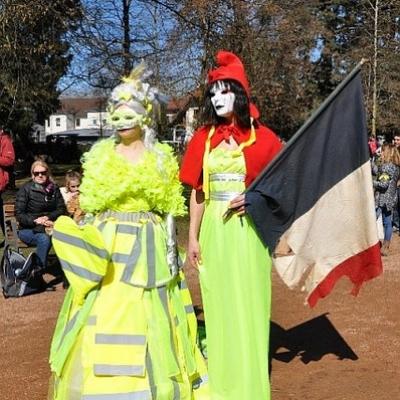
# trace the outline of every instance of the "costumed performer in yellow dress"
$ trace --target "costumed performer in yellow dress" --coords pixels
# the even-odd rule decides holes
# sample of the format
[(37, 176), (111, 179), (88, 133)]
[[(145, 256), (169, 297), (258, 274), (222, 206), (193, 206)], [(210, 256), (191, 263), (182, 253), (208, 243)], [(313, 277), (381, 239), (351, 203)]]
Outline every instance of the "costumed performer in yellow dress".
[(180, 184), (178, 180), (178, 165), (170, 147), (156, 142), (152, 127), (158, 95), (157, 91), (144, 81), (147, 74), (144, 66), (140, 65), (112, 92), (109, 102), (109, 122), (117, 131), (115, 136), (98, 142), (83, 158), (84, 177), (81, 186), (80, 204), (86, 215), (84, 223), (79, 226), (69, 217), (60, 217), (54, 226), (53, 243), (70, 285), (58, 319), (51, 347), (50, 364), (53, 372), (49, 398), (56, 400), (137, 400), (208, 399), (207, 375), (203, 359), (196, 345), (196, 320), (189, 292), (179, 266), (173, 217), (182, 215), (186, 212)]
[[(206, 329), (210, 396), (211, 400), (270, 400), (268, 368), (269, 332), (271, 301), (271, 258), (268, 250), (260, 240), (251, 221), (245, 214), (245, 196), (241, 194), (244, 190), (281, 149), (281, 143), (272, 131), (258, 121), (259, 114), (254, 104), (249, 103), (250, 89), (242, 62), (234, 53), (220, 51), (217, 55), (218, 67), (209, 72), (204, 108), (205, 124), (196, 131), (187, 149), (181, 169), (180, 179), (193, 187), (190, 204), (190, 219), (188, 257), (191, 263), (199, 268)], [(229, 206), (237, 212), (224, 223), (223, 216)]]

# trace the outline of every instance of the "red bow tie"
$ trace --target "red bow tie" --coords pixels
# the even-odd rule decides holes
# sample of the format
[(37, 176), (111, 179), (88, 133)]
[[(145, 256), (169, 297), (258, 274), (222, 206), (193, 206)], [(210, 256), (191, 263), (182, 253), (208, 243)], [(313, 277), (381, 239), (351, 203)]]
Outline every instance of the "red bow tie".
[(223, 137), (225, 141), (229, 142), (230, 136), (234, 138), (237, 143), (241, 143), (243, 140), (243, 134), (236, 126), (232, 125), (221, 125), (218, 129), (219, 132)]

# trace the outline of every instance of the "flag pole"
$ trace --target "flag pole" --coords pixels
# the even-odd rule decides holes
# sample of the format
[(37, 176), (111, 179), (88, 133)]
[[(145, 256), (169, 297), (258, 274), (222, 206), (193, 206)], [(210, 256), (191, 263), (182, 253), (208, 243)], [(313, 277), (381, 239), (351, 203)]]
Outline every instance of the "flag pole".
[[(344, 79), (332, 92), (305, 122), (291, 138), (284, 147), (292, 146), (302, 134), (320, 115), (346, 86), (355, 76), (361, 69), (362, 65), (368, 61), (367, 59), (363, 58)], [(280, 153), (271, 162), (255, 179), (249, 186), (245, 191), (246, 192), (252, 189), (258, 182), (262, 177), (264, 173), (274, 165), (276, 161), (280, 159)]]
[[(303, 133), (321, 114), (331, 103), (337, 96), (356, 75), (360, 71), (362, 67), (369, 59), (363, 58), (323, 102), (312, 114), (297, 131), (286, 144), (285, 148), (292, 146)], [(252, 183), (247, 187), (243, 193), (245, 193), (253, 188), (262, 178), (266, 171), (272, 168), (281, 157), (282, 150), (258, 175)], [(233, 209), (229, 209), (223, 214), (223, 219), (226, 220), (230, 217), (233, 212)]]

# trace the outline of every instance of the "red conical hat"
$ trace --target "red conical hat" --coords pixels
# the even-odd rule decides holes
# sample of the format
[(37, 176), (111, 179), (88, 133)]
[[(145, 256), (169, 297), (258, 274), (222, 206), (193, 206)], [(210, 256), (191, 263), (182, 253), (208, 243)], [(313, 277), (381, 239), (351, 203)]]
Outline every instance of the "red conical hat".
[[(226, 51), (221, 50), (216, 54), (216, 59), (218, 67), (213, 70), (209, 71), (208, 76), (208, 83), (211, 84), (219, 80), (225, 80), (229, 79), (234, 80), (241, 84), (247, 95), (250, 99), (250, 91), (249, 84), (242, 61), (234, 53)], [(259, 112), (256, 106), (252, 103), (250, 103), (250, 115), (255, 119), (259, 118)]]
[(246, 92), (249, 97), (249, 93), (250, 95), (249, 85), (243, 64), (239, 58), (233, 53), (226, 51), (220, 51), (217, 52), (216, 59), (218, 67), (216, 69), (209, 71), (208, 76), (208, 83), (210, 84), (216, 81), (230, 79), (235, 80), (240, 83)]

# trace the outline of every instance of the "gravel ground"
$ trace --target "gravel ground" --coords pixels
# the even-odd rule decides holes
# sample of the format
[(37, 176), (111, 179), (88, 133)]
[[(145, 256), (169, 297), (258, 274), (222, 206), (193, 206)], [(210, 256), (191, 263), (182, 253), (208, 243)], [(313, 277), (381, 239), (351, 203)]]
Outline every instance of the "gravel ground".
[[(400, 386), (398, 376), (400, 364), (400, 321), (399, 317), (400, 299), (397, 295), (400, 285), (400, 237), (395, 234), (389, 256), (384, 258), (384, 274), (363, 286), (358, 297), (349, 296), (350, 284), (345, 280), (340, 281), (330, 296), (319, 302), (315, 308), (311, 309), (304, 305), (304, 294), (288, 290), (273, 272), (273, 304), (271, 328), (272, 382), (272, 400), (279, 400), (389, 400), (400, 399)], [(46, 398), (49, 377), (48, 358), (50, 342), (56, 319), (65, 292), (59, 284), (57, 290), (19, 299), (6, 299), (0, 296), (0, 400), (41, 400)], [(191, 269), (186, 271), (196, 308), (200, 311), (201, 305), (196, 272)]]

